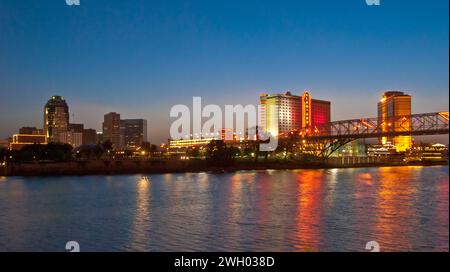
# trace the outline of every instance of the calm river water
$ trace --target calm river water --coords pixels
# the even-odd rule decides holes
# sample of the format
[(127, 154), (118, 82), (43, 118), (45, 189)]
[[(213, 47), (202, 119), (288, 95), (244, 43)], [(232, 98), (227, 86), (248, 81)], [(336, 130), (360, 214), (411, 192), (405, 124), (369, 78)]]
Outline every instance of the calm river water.
[(0, 177), (0, 251), (65, 251), (66, 241), (78, 241), (82, 251), (365, 251), (365, 244), (370, 241), (378, 242), (382, 251), (449, 251), (449, 166), (433, 167), (396, 167), (374, 168), (284, 171), (248, 171), (221, 174), (207, 173), (113, 176), (61, 177)]

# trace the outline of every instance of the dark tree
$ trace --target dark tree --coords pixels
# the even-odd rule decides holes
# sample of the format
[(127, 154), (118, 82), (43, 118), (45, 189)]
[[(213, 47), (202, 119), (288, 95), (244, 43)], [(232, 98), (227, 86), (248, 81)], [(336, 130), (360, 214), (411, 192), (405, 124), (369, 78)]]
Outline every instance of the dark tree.
[(105, 152), (106, 152), (102, 145), (101, 144), (97, 144), (95, 145), (84, 145), (79, 147), (74, 150), (75, 157), (79, 159), (100, 159)]
[(191, 147), (193, 148), (189, 148), (186, 152), (186, 156), (193, 158), (197, 158), (201, 156), (201, 155), (200, 151), (198, 147)]
[(0, 148), (0, 162), (2, 162), (6, 160), (8, 154), (8, 150), (5, 148)]
[(157, 151), (158, 153), (158, 146), (150, 143), (149, 142), (145, 142), (141, 145), (140, 150), (145, 152), (151, 155), (154, 155)]
[(55, 162), (69, 161), (73, 159), (72, 153), (73, 147), (68, 144), (56, 143), (52, 142), (46, 145), (41, 145), (37, 144), (29, 145), (24, 146), (19, 152), (15, 152), (13, 156), (13, 161), (27, 162), (36, 161), (57, 161)]
[(36, 144), (32, 145), (27, 145), (23, 147), (20, 151), (20, 161), (27, 162), (33, 161), (50, 160), (48, 153), (48, 149), (46, 145), (43, 145)]
[(73, 158), (72, 153), (73, 148), (72, 146), (68, 144), (56, 143), (49, 143), (46, 147), (45, 145), (43, 146), (47, 148), (46, 151), (46, 155), (48, 160), (59, 161), (57, 162), (64, 161), (68, 161), (72, 159)]
[(104, 141), (102, 144), (101, 143), (103, 149), (107, 151), (112, 151), (114, 147), (112, 142), (109, 140)]
[(150, 152), (151, 148), (151, 144), (148, 142), (143, 142), (140, 148), (140, 150), (147, 152)]
[(128, 150), (128, 149), (124, 151), (124, 156), (125, 158), (129, 158), (133, 156), (134, 152), (132, 150)]
[(206, 151), (206, 155), (208, 159), (208, 162), (213, 165), (224, 166), (232, 164), (234, 161), (234, 154), (232, 153), (236, 151), (231, 148), (227, 147), (223, 140), (212, 140), (207, 146)]
[(158, 151), (158, 146), (154, 144), (151, 144), (150, 148), (150, 152), (153, 153), (159, 152)]

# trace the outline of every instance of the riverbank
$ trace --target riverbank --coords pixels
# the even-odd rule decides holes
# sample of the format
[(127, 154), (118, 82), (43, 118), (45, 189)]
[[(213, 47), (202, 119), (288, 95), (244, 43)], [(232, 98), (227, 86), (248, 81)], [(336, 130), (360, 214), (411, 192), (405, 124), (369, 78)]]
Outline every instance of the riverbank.
[(359, 163), (344, 164), (332, 163), (310, 163), (288, 162), (237, 162), (230, 165), (222, 166), (209, 165), (207, 161), (197, 160), (150, 160), (146, 161), (142, 160), (122, 160), (112, 161), (94, 160), (92, 161), (76, 161), (56, 163), (19, 163), (11, 164), (0, 168), (0, 176), (73, 176), (96, 175), (114, 175), (137, 174), (152, 174), (173, 173), (196, 172), (232, 172), (244, 170), (264, 170), (268, 169), (281, 170), (311, 169), (350, 168), (373, 167), (400, 166), (408, 166), (413, 165), (420, 166), (449, 165), (445, 162), (428, 162), (409, 164), (401, 162), (381, 162)]

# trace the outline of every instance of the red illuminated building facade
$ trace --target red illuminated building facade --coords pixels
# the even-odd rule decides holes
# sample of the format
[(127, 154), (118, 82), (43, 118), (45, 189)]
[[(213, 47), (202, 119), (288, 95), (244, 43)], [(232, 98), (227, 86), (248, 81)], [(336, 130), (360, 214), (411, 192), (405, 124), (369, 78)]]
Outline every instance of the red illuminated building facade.
[(307, 90), (301, 97), (301, 114), (302, 116), (301, 121), (301, 125), (300, 123), (301, 128), (318, 127), (326, 124), (331, 121), (331, 102), (322, 100), (312, 99), (310, 94)]

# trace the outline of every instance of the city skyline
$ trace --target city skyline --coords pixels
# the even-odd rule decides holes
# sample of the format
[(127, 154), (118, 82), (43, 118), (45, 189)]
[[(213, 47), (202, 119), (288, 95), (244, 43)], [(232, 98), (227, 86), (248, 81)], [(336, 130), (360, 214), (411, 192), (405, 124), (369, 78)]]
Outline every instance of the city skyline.
[[(120, 113), (114, 112), (105, 113), (100, 130), (89, 128), (84, 130), (85, 122), (75, 122), (70, 117), (70, 108), (63, 96), (53, 95), (44, 106), (44, 120), (43, 127), (22, 125), (19, 130), (19, 134), (15, 133), (3, 140), (11, 139), (20, 134), (24, 136), (31, 135), (45, 135), (48, 142), (57, 142), (68, 143), (76, 147), (106, 140), (110, 140), (115, 147), (120, 148), (129, 147), (136, 148), (148, 141), (148, 133), (147, 120), (140, 118), (122, 119)], [(306, 90), (301, 96), (293, 94), (289, 91), (283, 94), (273, 94), (261, 93), (260, 98), (261, 114), (256, 121), (259, 127), (272, 135), (285, 134), (310, 127), (320, 127), (333, 122), (346, 120), (336, 120), (331, 117), (331, 101), (311, 99), (310, 91)], [(389, 91), (384, 93), (377, 104), (378, 114), (377, 118), (381, 120), (387, 117), (413, 115), (418, 113), (411, 112), (412, 96), (398, 91)], [(405, 147), (399, 148), (403, 151), (412, 147), (413, 142), (417, 140), (418, 145), (423, 142), (448, 144), (449, 135), (416, 136), (396, 137), (394, 139), (409, 139), (401, 142), (407, 143)], [(269, 112), (265, 112), (269, 104), (277, 105), (280, 109), (276, 127), (266, 127), (266, 120), (272, 120), (275, 116), (269, 118)], [(401, 106), (390, 102), (391, 106), (384, 105), (386, 100), (390, 101), (391, 96), (407, 97)], [(304, 111), (309, 102), (312, 106), (311, 116), (312, 124), (304, 124), (310, 113)], [(59, 134), (55, 134), (53, 139), (48, 125), (59, 127)], [(382, 138), (377, 139), (379, 144), (391, 143), (393, 139)], [(91, 133), (96, 133), (97, 140), (91, 141)], [(365, 119), (374, 117), (360, 116), (352, 119)], [(228, 130), (232, 131), (236, 128), (221, 127), (221, 130)], [(380, 111), (381, 104), (385, 110)], [(166, 140), (172, 139), (169, 134)], [(392, 116), (388, 116), (387, 108)], [(191, 129), (191, 139), (194, 133)], [(166, 141), (161, 141), (161, 144), (166, 144)], [(78, 140), (69, 140), (74, 137)], [(289, 103), (286, 99), (292, 99)], [(373, 139), (368, 141), (375, 143)], [(190, 113), (190, 118), (194, 117)], [(206, 120), (202, 120), (202, 125)]]
[[(288, 2), (281, 6), (266, 2), (241, 2), (239, 11), (234, 10), (236, 2), (211, 4), (206, 2), (149, 3), (143, 0), (124, 4), (119, 1), (86, 1), (76, 7), (69, 7), (62, 1), (53, 2), (31, 1), (3, 1), (0, 5), (0, 28), (5, 39), (0, 39), (0, 93), (4, 96), (0, 105), (0, 138), (9, 137), (22, 126), (40, 126), (42, 103), (55, 93), (64, 96), (71, 104), (71, 122), (83, 124), (101, 131), (102, 115), (108, 112), (119, 112), (129, 118), (142, 118), (148, 120), (150, 142), (158, 143), (166, 141), (170, 124), (169, 111), (174, 104), (189, 104), (193, 96), (202, 96), (206, 103), (222, 104), (258, 104), (257, 96), (262, 92), (274, 93), (289, 90), (298, 96), (305, 90), (311, 90), (315, 98), (333, 101), (332, 121), (362, 117), (375, 117), (377, 113), (376, 103), (385, 90), (401, 91), (412, 95), (412, 113), (448, 110), (448, 1), (439, 1), (424, 6), (421, 1), (387, 2), (378, 7), (368, 7), (364, 2), (355, 0), (324, 5), (319, 3), (302, 3)], [(445, 140), (448, 144), (448, 136), (438, 137)], [(14, 22), (21, 17), (20, 24)]]

